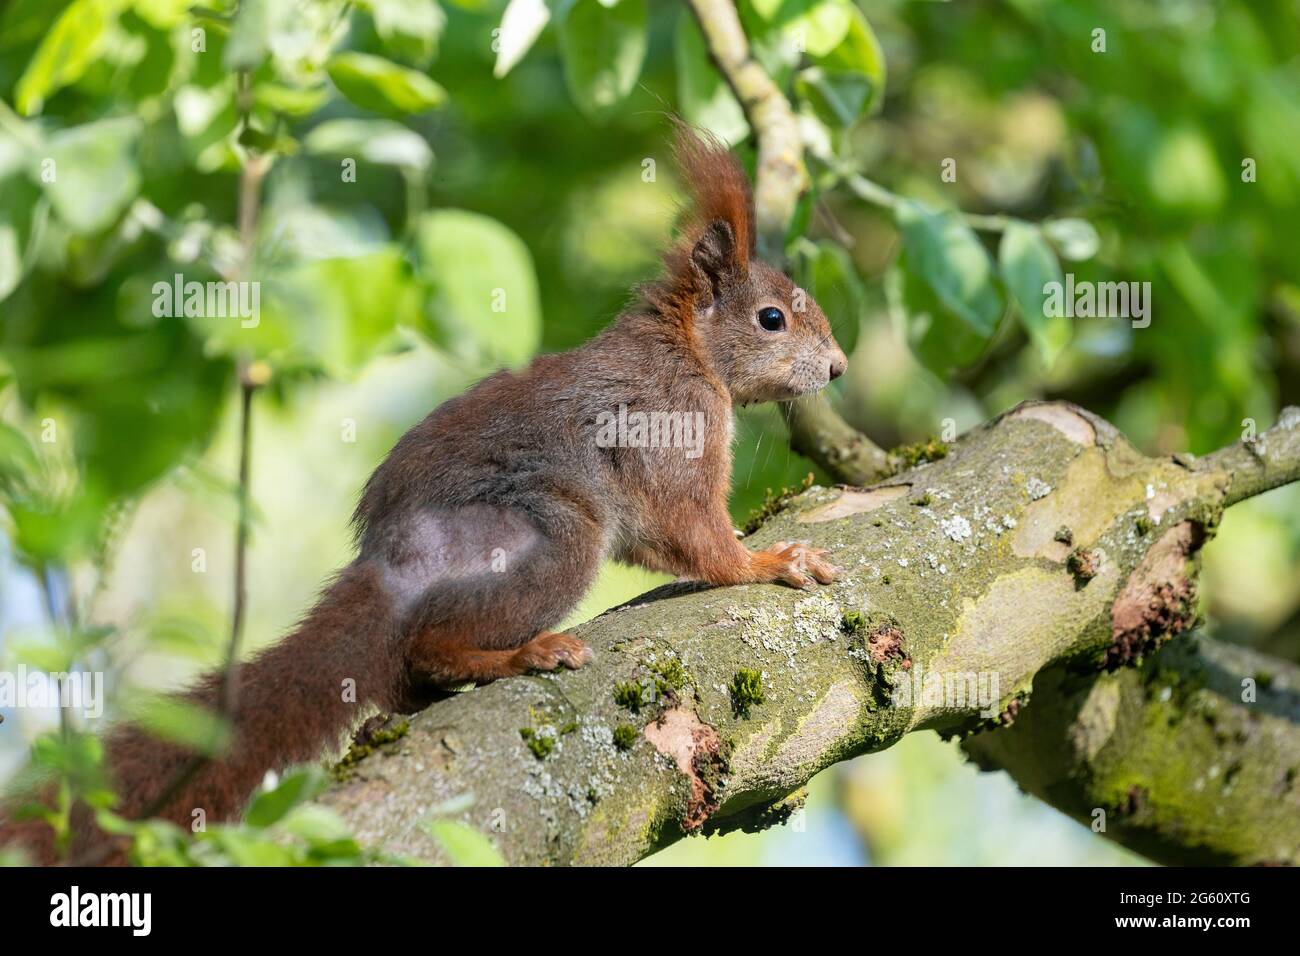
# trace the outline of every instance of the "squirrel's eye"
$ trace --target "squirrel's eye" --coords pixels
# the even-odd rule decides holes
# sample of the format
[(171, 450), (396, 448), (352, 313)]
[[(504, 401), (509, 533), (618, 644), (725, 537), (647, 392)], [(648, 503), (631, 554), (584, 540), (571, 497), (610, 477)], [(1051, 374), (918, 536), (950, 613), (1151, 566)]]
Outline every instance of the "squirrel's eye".
[(757, 314), (757, 318), (760, 326), (765, 330), (771, 332), (779, 332), (785, 328), (785, 319), (783, 314), (780, 309), (773, 307), (767, 307), (760, 310)]

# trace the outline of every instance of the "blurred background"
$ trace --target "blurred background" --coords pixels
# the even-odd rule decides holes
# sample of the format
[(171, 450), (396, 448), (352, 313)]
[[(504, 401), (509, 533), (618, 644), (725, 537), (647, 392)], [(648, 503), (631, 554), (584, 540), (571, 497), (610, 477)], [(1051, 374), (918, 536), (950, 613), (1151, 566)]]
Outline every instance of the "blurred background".
[[(323, 579), (352, 557), (347, 520), (364, 480), (406, 428), (493, 368), (580, 343), (611, 321), (656, 266), (682, 196), (668, 157), (669, 111), (716, 131), (753, 167), (752, 139), (684, 4), (638, 0), (426, 0), (182, 2), (175, 0), (9, 0), (0, 11), (0, 668), (104, 669), (116, 714), (142, 691), (172, 687), (221, 659), (230, 621), (240, 428), (238, 369), (253, 376), (247, 648), (274, 641), (310, 603)], [(939, 3), (896, 0), (742, 0), (739, 8), (757, 54), (800, 110), (812, 186), (788, 238), (791, 269), (827, 311), (852, 361), (830, 397), (846, 418), (885, 446), (965, 429), (1028, 398), (1069, 398), (1113, 421), (1146, 453), (1206, 452), (1272, 425), (1283, 404), (1300, 404), (1300, 11), (1295, 0)], [(682, 841), (647, 864), (1087, 864), (1143, 862), (1018, 791), (1005, 774), (982, 774), (928, 732), (821, 774), (794, 825), (764, 833)], [(1292, 486), (1234, 507), (1205, 555), (1204, 607), (1215, 634), (1300, 661), (1300, 488)], [(813, 466), (790, 451), (775, 409), (741, 412), (732, 513), (741, 524), (768, 490), (801, 481)], [(1069, 272), (1078, 280), (1151, 282), (1151, 326), (1111, 318), (1052, 319), (1020, 307), (1028, 289)], [(157, 313), (155, 282), (257, 280), (261, 315), (254, 329), (231, 317)], [(0, 727), (0, 778), (12, 775), (59, 726), (55, 710), (9, 708)], [(946, 224), (934, 255), (962, 280), (956, 302), (897, 228), (899, 207), (918, 200)], [(661, 582), (649, 573), (609, 566), (574, 622)], [(256, 226), (239, 233), (240, 183), (253, 167), (262, 178)], [(53, 767), (82, 759), (44, 750)]]

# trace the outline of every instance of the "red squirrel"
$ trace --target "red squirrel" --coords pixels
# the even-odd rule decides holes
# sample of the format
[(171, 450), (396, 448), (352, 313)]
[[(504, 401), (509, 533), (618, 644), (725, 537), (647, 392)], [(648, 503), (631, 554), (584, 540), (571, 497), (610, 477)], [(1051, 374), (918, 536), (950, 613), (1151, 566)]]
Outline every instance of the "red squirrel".
[[(197, 807), (212, 821), (236, 817), (269, 770), (317, 759), (368, 711), (408, 711), (427, 687), (479, 682), (588, 662), (593, 651), (576, 637), (551, 630), (578, 604), (605, 557), (719, 585), (777, 582), (800, 588), (832, 582), (837, 574), (823, 551), (785, 542), (754, 553), (737, 540), (728, 511), (734, 405), (789, 399), (817, 391), (845, 371), (846, 361), (820, 307), (784, 275), (755, 258), (754, 204), (745, 172), (724, 145), (680, 125), (674, 154), (693, 201), (659, 278), (639, 288), (639, 301), (596, 338), (569, 352), (539, 356), (522, 372), (500, 371), (437, 408), (402, 437), (367, 482), (353, 518), (359, 550), (293, 632), (240, 667), (232, 744), (224, 755), (193, 768), (193, 754), (126, 724), (107, 735), (107, 762), (123, 817), (136, 818), (148, 812), (186, 826)], [(702, 446), (689, 450), (599, 440), (599, 423), (623, 410), (676, 413), (704, 422)], [(48, 863), (52, 858), (52, 837), (44, 824), (23, 823), (10, 832)], [(217, 710), (224, 678), (215, 672), (184, 694), (189, 701)], [(348, 678), (355, 682), (355, 702), (342, 692)], [(83, 811), (83, 844), (94, 835)]]

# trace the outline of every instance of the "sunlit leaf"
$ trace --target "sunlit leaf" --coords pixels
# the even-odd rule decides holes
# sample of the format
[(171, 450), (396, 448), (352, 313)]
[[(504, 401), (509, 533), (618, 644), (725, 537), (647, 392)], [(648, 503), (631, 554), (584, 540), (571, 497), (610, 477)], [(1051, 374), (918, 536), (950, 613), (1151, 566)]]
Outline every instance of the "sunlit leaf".
[(999, 245), (999, 266), (1003, 280), (1014, 302), (1022, 324), (1047, 368), (1051, 368), (1069, 341), (1072, 322), (1066, 316), (1048, 316), (1045, 307), (1045, 286), (1049, 283), (1063, 281), (1059, 262), (1037, 227), (1022, 222), (1011, 222), (1004, 231)]
[(1069, 260), (1084, 260), (1092, 258), (1098, 252), (1100, 240), (1096, 229), (1086, 220), (1074, 218), (1063, 218), (1044, 221), (1041, 227), (1044, 235), (1056, 248), (1062, 258)]
[(244, 821), (251, 826), (266, 827), (278, 822), (296, 807), (322, 792), (328, 783), (323, 773), (316, 767), (307, 767), (288, 774), (271, 790), (260, 792), (253, 799), (244, 816)]
[(501, 19), (498, 52), (493, 74), (499, 78), (505, 76), (524, 56), (544, 30), (551, 17), (550, 7), (547, 0), (509, 0)]
[(847, 126), (878, 108), (882, 102), (886, 83), (886, 61), (880, 44), (866, 18), (856, 6), (850, 6), (848, 28), (842, 40), (824, 55), (811, 57), (815, 65), (799, 73), (797, 85), (800, 94), (816, 111), (823, 120), (841, 126)]
[(434, 289), (424, 329), (436, 340), (460, 349), (473, 342), (487, 359), (516, 365), (532, 357), (541, 340), (541, 312), (536, 278), (531, 255), (522, 241), (504, 225), (480, 214), (458, 210), (441, 210), (425, 215), (418, 224), (417, 245), (421, 268)]
[(329, 61), (328, 70), (331, 79), (343, 95), (360, 107), (376, 112), (392, 115), (419, 113), (439, 105), (446, 99), (446, 92), (440, 85), (426, 75), (377, 56), (354, 52), (337, 54)]
[(360, 159), (373, 163), (400, 166), (423, 171), (433, 163), (433, 153), (425, 139), (399, 123), (388, 120), (337, 119), (327, 121), (314, 128), (303, 141), (307, 151), (319, 154)]
[(434, 0), (366, 0), (365, 5), (370, 11), (374, 19), (376, 30), (389, 52), (405, 60), (422, 65), (432, 58), (437, 48), (438, 39), (445, 23), (445, 15)]
[(989, 256), (969, 226), (956, 213), (934, 210), (918, 202), (903, 199), (895, 208), (895, 217), (903, 239), (903, 252), (891, 281), (894, 292), (905, 313), (908, 340), (918, 357), (937, 372), (968, 364), (979, 355), (992, 336), (1004, 308), (993, 278), (993, 269)]
[(76, 233), (94, 233), (114, 223), (140, 190), (141, 178), (134, 153), (144, 125), (134, 116), (92, 122), (53, 133), (48, 139), (48, 157), (53, 178), (41, 180), (58, 217)]
[(14, 102), (19, 112), (27, 116), (40, 112), (46, 99), (56, 91), (77, 81), (95, 61), (107, 35), (108, 26), (119, 5), (111, 0), (73, 0), (40, 43), (14, 89)]
[(426, 829), (441, 846), (453, 865), (471, 867), (498, 867), (506, 865), (503, 856), (489, 838), (476, 829), (461, 822), (450, 820), (432, 820), (425, 824)]
[(137, 700), (128, 707), (128, 716), (131, 721), (155, 736), (207, 756), (218, 756), (230, 742), (232, 732), (229, 723), (211, 710), (178, 697), (157, 695)]
[(274, 38), (292, 26), (296, 16), (294, 0), (241, 0), (235, 14), (234, 21), (222, 54), (222, 64), (227, 71), (250, 70), (256, 69), (267, 57)]
[(571, 95), (584, 114), (597, 121), (607, 119), (630, 94), (640, 75), (647, 48), (648, 9), (646, 0), (617, 0), (613, 3), (605, 3), (600, 0), (575, 0), (560, 24), (559, 33), (566, 78)]

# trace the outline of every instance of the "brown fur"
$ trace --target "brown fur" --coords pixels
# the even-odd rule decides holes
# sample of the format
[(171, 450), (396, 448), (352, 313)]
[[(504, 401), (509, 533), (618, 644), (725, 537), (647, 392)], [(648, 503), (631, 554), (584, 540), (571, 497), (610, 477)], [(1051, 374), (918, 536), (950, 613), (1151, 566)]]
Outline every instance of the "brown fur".
[[(402, 438), (368, 481), (354, 516), (360, 553), (294, 633), (241, 668), (234, 744), (227, 756), (206, 765), (158, 814), (185, 825), (200, 806), (213, 821), (237, 815), (266, 770), (313, 759), (370, 710), (410, 707), (433, 685), (492, 680), (536, 669), (581, 666), (592, 654), (582, 641), (550, 631), (580, 600), (606, 557), (719, 584), (778, 582), (806, 588), (835, 579), (823, 552), (784, 542), (754, 554), (735, 539), (728, 511), (734, 405), (789, 398), (816, 390), (845, 368), (821, 308), (786, 277), (755, 258), (752, 201), (744, 173), (725, 148), (682, 127), (675, 150), (695, 200), (680, 237), (666, 255), (666, 275), (642, 289), (644, 301), (592, 341), (571, 352), (542, 356), (519, 373), (499, 372), (436, 409)], [(155, 800), (190, 755), (128, 726), (109, 736), (108, 759), (125, 816), (137, 816)], [(623, 406), (627, 412), (697, 416), (704, 426), (698, 457), (681, 447), (647, 447), (602, 440), (602, 425)], [(207, 677), (187, 696), (215, 707), (220, 678)], [(785, 325), (776, 332), (763, 329), (756, 316), (766, 307), (780, 310)], [(342, 701), (342, 680), (357, 681), (357, 703)], [(82, 828), (81, 842), (94, 843), (94, 828)]]

